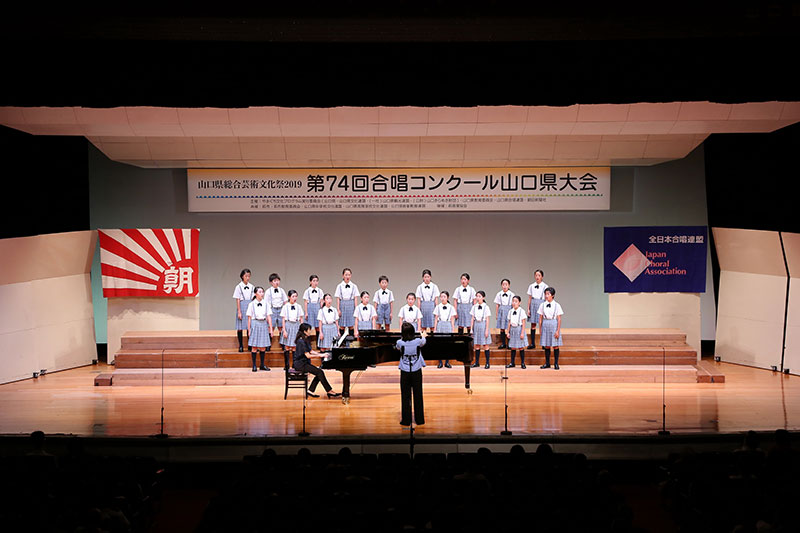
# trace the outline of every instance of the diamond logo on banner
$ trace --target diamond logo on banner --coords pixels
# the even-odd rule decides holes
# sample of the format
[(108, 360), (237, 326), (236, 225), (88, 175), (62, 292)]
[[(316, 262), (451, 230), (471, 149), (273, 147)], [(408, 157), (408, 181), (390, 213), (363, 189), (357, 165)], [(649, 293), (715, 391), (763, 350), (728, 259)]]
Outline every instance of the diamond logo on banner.
[(632, 243), (612, 264), (618, 269), (632, 282), (650, 265), (650, 260)]

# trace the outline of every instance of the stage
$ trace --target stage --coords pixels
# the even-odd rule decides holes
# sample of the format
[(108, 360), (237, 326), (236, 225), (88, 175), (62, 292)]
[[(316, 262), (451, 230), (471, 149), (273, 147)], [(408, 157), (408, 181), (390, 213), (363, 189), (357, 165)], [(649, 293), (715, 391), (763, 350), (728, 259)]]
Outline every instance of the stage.
[[(654, 436), (662, 427), (662, 387), (666, 403), (666, 428), (674, 435), (731, 434), (751, 430), (800, 429), (800, 377), (730, 364), (706, 362), (724, 372), (726, 383), (669, 382), (629, 383), (574, 382), (569, 377), (579, 371), (564, 365), (561, 371), (515, 368), (508, 371), (508, 428), (515, 436)], [(113, 369), (101, 363), (0, 386), (0, 434), (17, 435), (41, 430), (47, 433), (99, 437), (147, 436), (159, 433), (162, 398), (160, 379), (151, 384), (95, 386), (95, 377)], [(167, 384), (163, 387), (164, 431), (172, 437), (295, 437), (302, 429), (303, 400), (301, 390), (291, 390), (285, 401), (283, 371), (274, 367), (270, 373), (252, 373), (247, 369), (228, 369), (248, 377), (257, 375), (258, 384), (237, 385)], [(497, 436), (505, 428), (503, 370), (500, 365), (472, 370), (472, 395), (463, 388), (463, 368), (458, 364), (451, 369), (425, 368), (424, 373), (425, 425), (416, 428), (416, 435), (463, 438)], [(400, 396), (396, 366), (384, 365), (353, 375), (351, 404), (323, 397), (307, 399), (306, 428), (314, 437), (380, 436), (390, 438), (406, 438), (409, 431), (399, 425)], [(326, 372), (335, 390), (339, 390), (341, 378), (337, 371)]]

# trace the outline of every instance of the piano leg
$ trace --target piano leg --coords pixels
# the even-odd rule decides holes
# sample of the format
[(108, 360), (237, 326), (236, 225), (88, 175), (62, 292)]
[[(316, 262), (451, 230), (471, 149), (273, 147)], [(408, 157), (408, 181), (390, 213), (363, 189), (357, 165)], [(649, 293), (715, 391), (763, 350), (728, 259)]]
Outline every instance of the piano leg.
[(342, 377), (343, 381), (342, 386), (342, 404), (349, 404), (350, 398), (350, 383), (351, 373), (354, 371), (351, 369), (342, 369)]
[(470, 385), (471, 362), (465, 362), (464, 365), (465, 383), (465, 387), (470, 395), (472, 392)]

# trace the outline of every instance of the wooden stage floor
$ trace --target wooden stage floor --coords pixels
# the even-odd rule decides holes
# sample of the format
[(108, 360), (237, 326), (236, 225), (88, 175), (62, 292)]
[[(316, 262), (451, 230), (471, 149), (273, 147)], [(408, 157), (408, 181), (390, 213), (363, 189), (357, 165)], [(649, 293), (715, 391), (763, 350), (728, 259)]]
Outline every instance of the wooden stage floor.
[[(162, 389), (157, 385), (94, 387), (95, 375), (113, 368), (98, 364), (0, 386), (0, 434), (25, 434), (38, 429), (47, 433), (105, 437), (114, 436), (148, 436), (159, 432)], [(652, 435), (661, 429), (662, 383), (599, 383), (531, 382), (523, 374), (546, 371), (531, 367), (508, 372), (509, 428), (516, 435)], [(800, 429), (800, 377), (718, 362), (727, 379), (725, 383), (666, 383), (667, 429), (676, 434), (710, 434), (735, 433), (750, 430)], [(275, 368), (264, 385), (171, 385), (164, 388), (165, 432), (174, 437), (293, 436), (300, 432), (302, 420), (301, 391), (290, 389), (288, 401), (283, 399), (283, 372)], [(424, 369), (426, 424), (418, 428), (419, 435), (498, 435), (504, 425), (502, 367), (473, 369), (473, 394), (468, 395), (463, 387), (463, 368), (459, 365), (450, 370), (431, 367)], [(360, 435), (402, 436), (405, 430), (399, 425), (400, 405), (396, 367), (382, 366), (354, 376), (351, 404), (345, 406), (339, 401), (323, 397), (308, 400), (307, 426), (315, 436)], [(336, 391), (342, 382), (339, 372), (326, 371)]]

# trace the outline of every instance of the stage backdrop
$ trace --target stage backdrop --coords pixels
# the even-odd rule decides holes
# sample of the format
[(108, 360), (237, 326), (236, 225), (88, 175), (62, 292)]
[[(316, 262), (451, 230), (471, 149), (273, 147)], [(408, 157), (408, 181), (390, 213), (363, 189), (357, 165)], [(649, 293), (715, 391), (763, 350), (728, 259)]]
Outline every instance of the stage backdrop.
[[(524, 295), (537, 267), (546, 271), (546, 282), (556, 287), (566, 313), (564, 327), (609, 327), (609, 295), (603, 291), (603, 228), (609, 226), (676, 225), (707, 225), (703, 151), (698, 149), (684, 159), (648, 167), (611, 167), (611, 203), (608, 211), (444, 212), (434, 209), (411, 213), (333, 213), (304, 208), (290, 212), (224, 213), (189, 212), (186, 169), (142, 169), (110, 161), (91, 145), (89, 158), (91, 225), (96, 228), (166, 227), (200, 228), (202, 237), (199, 329), (234, 329), (233, 291), (243, 267), (253, 270), (253, 283), (266, 286), (271, 271), (282, 275), (281, 287), (303, 291), (308, 285), (309, 273), (319, 274), (322, 288), (331, 293), (341, 278), (342, 267), (352, 267), (358, 287), (374, 292), (379, 274), (390, 276), (390, 286), (400, 298), (420, 284), (422, 268), (430, 268), (439, 287), (452, 292), (462, 272), (470, 272), (473, 286), (494, 297), (504, 276), (512, 280), (512, 291)], [(106, 303), (100, 286), (100, 253), (95, 254), (97, 330), (105, 341)], [(702, 298), (704, 337), (714, 339), (714, 292), (707, 289)]]
[(112, 362), (120, 346), (121, 336), (128, 331), (153, 330), (199, 330), (199, 256), (199, 255), (199, 229), (100, 229), (100, 251), (103, 294), (108, 300), (108, 361)]
[(671, 292), (700, 293), (705, 292), (706, 282), (707, 226), (650, 226), (646, 227), (605, 227), (604, 232), (604, 262), (605, 292), (611, 293), (618, 292), (638, 293)]
[(787, 275), (779, 232), (720, 228), (712, 228), (720, 268), (719, 298), (715, 352), (723, 361), (764, 368), (780, 367), (784, 329), (787, 289)]
[(90, 364), (97, 356), (96, 348), (90, 272), (97, 236), (94, 230), (0, 240), (0, 368), (0, 384), (30, 377), (44, 368), (49, 372)]
[(151, 297), (193, 297), (199, 294), (199, 268), (198, 264), (199, 230), (195, 229), (104, 229), (99, 231), (103, 288), (103, 297), (126, 297), (130, 296)]
[(788, 308), (785, 347), (784, 366), (794, 374), (800, 374), (800, 234), (794, 233), (781, 233), (790, 277), (790, 282)]
[(701, 294), (706, 290), (707, 254), (707, 226), (646, 226), (642, 227), (605, 227), (604, 232), (604, 272), (605, 292), (609, 293), (609, 326), (616, 328), (678, 328), (686, 334), (688, 344), (695, 349), (699, 360), (701, 353)]

